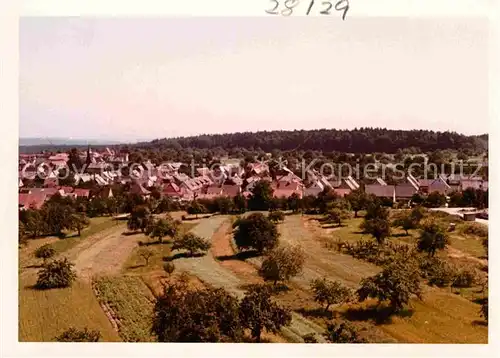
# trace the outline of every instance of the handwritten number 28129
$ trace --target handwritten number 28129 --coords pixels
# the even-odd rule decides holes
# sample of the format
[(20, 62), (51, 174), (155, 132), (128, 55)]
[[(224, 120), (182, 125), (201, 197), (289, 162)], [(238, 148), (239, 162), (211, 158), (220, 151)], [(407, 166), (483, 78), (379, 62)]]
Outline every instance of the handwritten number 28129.
[[(300, 0), (287, 0), (283, 3), (285, 8), (280, 11), (282, 12), (277, 11), (281, 3), (277, 0), (270, 0), (274, 5), (273, 9), (266, 10), (266, 13), (277, 15), (289, 16), (293, 13), (293, 9), (298, 5)], [(335, 6), (335, 10), (339, 11), (343, 11), (342, 17), (343, 21), (349, 8), (349, 0), (338, 0)], [(333, 6), (332, 1), (322, 1), (323, 8), (320, 12), (320, 14), (329, 15), (330, 11)], [(314, 5), (315, 1), (311, 0), (307, 10), (306, 15), (310, 15), (309, 14), (311, 10)]]

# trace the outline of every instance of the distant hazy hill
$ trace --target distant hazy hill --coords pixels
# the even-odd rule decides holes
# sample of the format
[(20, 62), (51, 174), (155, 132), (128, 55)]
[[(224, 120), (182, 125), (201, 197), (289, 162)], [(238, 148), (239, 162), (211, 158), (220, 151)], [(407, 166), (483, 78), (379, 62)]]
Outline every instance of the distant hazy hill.
[(19, 138), (19, 146), (62, 146), (71, 145), (76, 146), (89, 145), (113, 145), (120, 144), (120, 141), (106, 140), (83, 139), (61, 138)]

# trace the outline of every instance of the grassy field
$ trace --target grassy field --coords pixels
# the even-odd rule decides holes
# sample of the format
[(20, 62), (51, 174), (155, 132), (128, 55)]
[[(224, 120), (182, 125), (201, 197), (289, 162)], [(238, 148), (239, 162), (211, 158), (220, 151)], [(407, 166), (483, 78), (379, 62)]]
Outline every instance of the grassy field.
[(46, 290), (42, 291), (36, 290), (31, 287), (36, 281), (36, 275), (25, 275), (20, 279), (19, 296), (19, 340), (25, 342), (51, 341), (65, 330), (71, 327), (83, 329), (84, 327), (100, 330), (103, 341), (120, 341), (119, 337), (104, 313), (92, 291), (90, 285), (78, 281), (70, 288)]
[(81, 236), (77, 236), (77, 232), (72, 232), (68, 233), (66, 238), (58, 240), (52, 243), (52, 247), (60, 254), (72, 248), (86, 238), (99, 232), (106, 229), (119, 225), (124, 225), (123, 222), (118, 221), (114, 220), (110, 217), (98, 217), (94, 218), (89, 218), (90, 225), (81, 232)]
[[(479, 313), (480, 305), (470, 301), (484, 296), (477, 287), (459, 290), (453, 293), (448, 289), (431, 288), (426, 286), (424, 300), (412, 302), (412, 308), (406, 317), (393, 317), (391, 323), (375, 322), (366, 305), (358, 305), (358, 312), (346, 312), (345, 308), (339, 312), (351, 319), (357, 321), (376, 323), (376, 327), (399, 342), (426, 343), (487, 343), (488, 337), (488, 331)], [(362, 218), (351, 219), (346, 221), (344, 226), (339, 228), (322, 228), (320, 223), (314, 220), (310, 221), (304, 216), (304, 226), (314, 233), (314, 238), (323, 242), (327, 241), (342, 240), (353, 242), (362, 238), (370, 239), (369, 235), (363, 235), (359, 228)], [(477, 259), (482, 258), (484, 254), (479, 238), (473, 235), (466, 235), (460, 234), (467, 223), (457, 221), (457, 228), (450, 236), (450, 247), (448, 254), (452, 252), (462, 252), (466, 263), (477, 263)], [(414, 244), (418, 235), (418, 231), (412, 229), (409, 236), (403, 236), (404, 230), (393, 230), (393, 236), (389, 240), (401, 243)], [(305, 234), (296, 229), (287, 231), (289, 236), (297, 233), (296, 240), (303, 240)], [(443, 217), (439, 219), (445, 224), (449, 220), (454, 221), (454, 218)], [(283, 225), (293, 225), (292, 220), (288, 219)]]
[(85, 327), (100, 330), (102, 337), (102, 341), (121, 341), (119, 336), (106, 316), (94, 294), (89, 283), (77, 280), (71, 288), (44, 290), (37, 290), (32, 287), (36, 282), (38, 269), (41, 261), (33, 257), (33, 252), (42, 245), (49, 243), (55, 246), (58, 252), (63, 252), (90, 236), (96, 234), (114, 224), (110, 218), (96, 218), (91, 220), (91, 226), (82, 232), (82, 236), (78, 238), (72, 237), (65, 239), (60, 239), (52, 237), (30, 240), (27, 245), (19, 250), (19, 340), (32, 342), (51, 341), (58, 335), (71, 326), (81, 329)]
[[(136, 237), (137, 242), (141, 241), (146, 245), (135, 247), (125, 263), (123, 267), (123, 273), (143, 274), (163, 270), (164, 258), (170, 256), (171, 253), (172, 239), (168, 237), (164, 238), (161, 244), (155, 239), (152, 239), (143, 234), (137, 234)], [(153, 252), (153, 256), (149, 260), (148, 266), (145, 259), (139, 255), (141, 248), (147, 248)], [(180, 229), (181, 234), (187, 232), (196, 225), (196, 223), (188, 222), (183, 222)]]

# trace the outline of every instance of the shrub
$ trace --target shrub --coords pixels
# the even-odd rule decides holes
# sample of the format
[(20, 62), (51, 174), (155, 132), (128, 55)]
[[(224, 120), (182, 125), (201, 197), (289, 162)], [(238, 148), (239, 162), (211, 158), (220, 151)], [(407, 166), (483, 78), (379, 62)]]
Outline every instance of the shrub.
[(72, 327), (67, 330), (62, 333), (62, 334), (55, 338), (56, 341), (63, 342), (98, 342), (101, 337), (101, 333), (96, 330), (90, 330), (85, 327), (82, 331)]
[(273, 211), (268, 214), (268, 219), (273, 222), (275, 222), (275, 223), (284, 221), (285, 217), (285, 216), (284, 212), (277, 210), (278, 211)]
[(473, 268), (467, 268), (465, 267), (458, 271), (453, 280), (452, 287), (459, 288), (463, 288), (472, 287), (477, 281), (477, 274)]
[(313, 333), (308, 333), (310, 334), (303, 335), (302, 338), (305, 344), (306, 343), (318, 343), (318, 341), (315, 334)]
[(367, 343), (367, 341), (359, 335), (357, 328), (352, 324), (346, 321), (339, 323), (329, 323), (327, 326), (327, 330), (324, 335), (327, 340), (333, 343)]
[(46, 260), (54, 256), (56, 253), (55, 249), (49, 244), (45, 244), (37, 249), (34, 254), (36, 258), (42, 258), (45, 264)]
[(58, 288), (69, 287), (77, 277), (73, 269), (74, 264), (68, 261), (67, 258), (59, 260), (55, 260), (45, 265), (38, 273), (38, 279), (36, 285), (37, 288), (42, 289)]
[(419, 262), (419, 266), (421, 273), (421, 277), (428, 280), (429, 285), (433, 286), (444, 287), (450, 286), (452, 283), (456, 274), (456, 268), (442, 259), (435, 257), (421, 256)]
[(462, 233), (466, 235), (474, 235), (483, 238), (487, 238), (488, 236), (488, 227), (482, 224), (478, 223), (469, 223), (463, 226)]

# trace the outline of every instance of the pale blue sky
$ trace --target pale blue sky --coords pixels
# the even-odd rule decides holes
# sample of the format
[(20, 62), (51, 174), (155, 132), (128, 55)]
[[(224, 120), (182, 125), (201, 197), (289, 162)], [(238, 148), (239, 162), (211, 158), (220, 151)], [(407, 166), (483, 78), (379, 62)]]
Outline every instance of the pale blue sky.
[(20, 23), (20, 137), (63, 137), (129, 140), (207, 133), (283, 129), (350, 128), (365, 126), (412, 129), (452, 130), (469, 134), (488, 132), (488, 23), (483, 20), (446, 19), (410, 20), (401, 18), (349, 19), (343, 22), (329, 17), (300, 18), (253, 18), (80, 19), (76, 18), (21, 18)]

